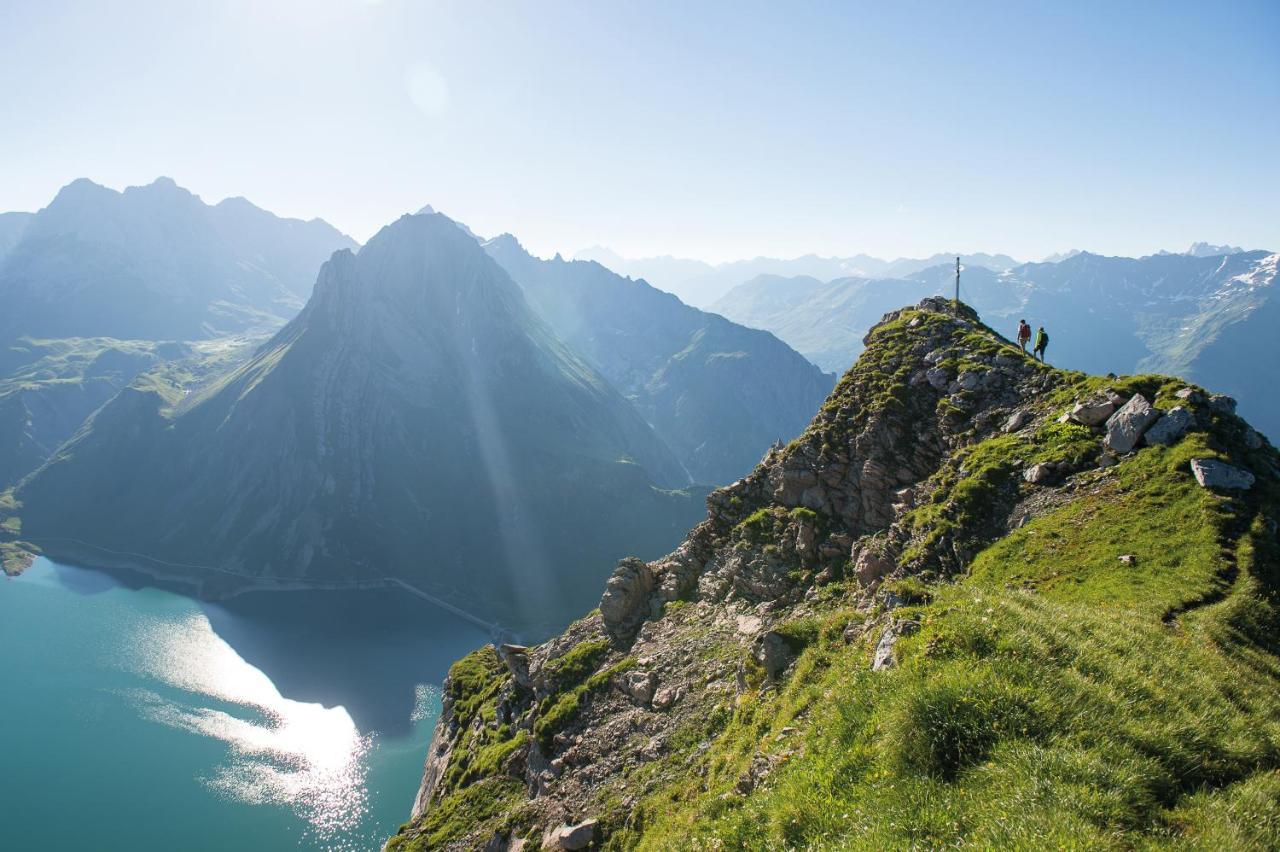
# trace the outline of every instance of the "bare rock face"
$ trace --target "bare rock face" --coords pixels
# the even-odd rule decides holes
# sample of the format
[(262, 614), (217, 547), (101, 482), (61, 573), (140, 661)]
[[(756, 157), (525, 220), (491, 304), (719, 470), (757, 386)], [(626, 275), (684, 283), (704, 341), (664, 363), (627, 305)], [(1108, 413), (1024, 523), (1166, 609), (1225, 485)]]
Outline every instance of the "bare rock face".
[(650, 611), (649, 599), (655, 587), (655, 575), (648, 564), (634, 557), (628, 557), (620, 561), (606, 584), (606, 589), (601, 599), (600, 608), (606, 631), (613, 640), (621, 642), (629, 641)]
[(1106, 421), (1107, 432), (1104, 442), (1107, 448), (1119, 454), (1128, 453), (1136, 447), (1144, 434), (1162, 415), (1140, 394), (1136, 394)]
[(1191, 459), (1191, 471), (1200, 486), (1217, 490), (1248, 490), (1255, 484), (1255, 476), (1248, 471), (1225, 462), (1213, 459)]
[(1192, 425), (1194, 418), (1190, 410), (1183, 406), (1176, 406), (1168, 412), (1146, 431), (1144, 439), (1148, 445), (1171, 445), (1177, 443)]

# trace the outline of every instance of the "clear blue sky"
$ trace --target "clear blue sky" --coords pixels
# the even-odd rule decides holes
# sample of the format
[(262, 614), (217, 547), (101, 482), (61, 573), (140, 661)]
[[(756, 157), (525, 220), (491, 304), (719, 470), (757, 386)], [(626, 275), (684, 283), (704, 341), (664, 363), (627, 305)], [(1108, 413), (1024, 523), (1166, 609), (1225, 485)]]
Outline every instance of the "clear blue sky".
[(429, 203), (487, 234), (510, 230), (538, 253), (565, 253), (599, 242), (630, 256), (666, 253), (714, 260), (755, 255), (839, 254), (918, 255), (941, 251), (1004, 251), (1026, 259), (1075, 246), (1112, 254), (1140, 254), (1201, 240), (1280, 249), (1280, 2), (938, 2), (934, 3), (454, 2), (419, 0), (251, 0), (82, 3), (46, 0), (0, 4), (0, 209), (38, 209), (64, 184), (81, 175), (118, 188), (168, 174), (209, 201), (240, 194), (282, 215), (324, 217), (361, 240), (400, 214)]

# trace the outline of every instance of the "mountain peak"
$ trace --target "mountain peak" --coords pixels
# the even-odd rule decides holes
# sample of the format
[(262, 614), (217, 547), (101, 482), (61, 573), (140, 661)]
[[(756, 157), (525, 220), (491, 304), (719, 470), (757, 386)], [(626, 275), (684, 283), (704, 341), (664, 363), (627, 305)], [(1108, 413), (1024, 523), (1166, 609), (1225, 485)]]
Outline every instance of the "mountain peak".
[(1204, 242), (1196, 242), (1191, 245), (1185, 254), (1197, 257), (1202, 257), (1237, 254), (1245, 252), (1243, 248), (1227, 245), (1215, 245)]

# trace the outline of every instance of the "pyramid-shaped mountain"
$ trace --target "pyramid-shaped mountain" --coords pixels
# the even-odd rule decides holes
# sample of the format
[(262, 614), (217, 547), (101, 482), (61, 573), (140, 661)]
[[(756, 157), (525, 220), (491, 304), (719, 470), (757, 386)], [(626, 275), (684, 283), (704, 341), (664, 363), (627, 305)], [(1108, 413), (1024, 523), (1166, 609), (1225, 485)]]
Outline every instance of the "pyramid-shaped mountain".
[(261, 583), (399, 581), (509, 625), (551, 624), (591, 599), (601, 565), (628, 551), (655, 554), (674, 543), (701, 513), (701, 497), (682, 490), (688, 479), (676, 459), (626, 400), (564, 346), (528, 306), (519, 288), (475, 241), (445, 216), (430, 214), (403, 217), (377, 234), (358, 254), (340, 250), (323, 266), (307, 307), (244, 365), (188, 400), (165, 389), (130, 388), (97, 413), (57, 455), (16, 489), (25, 536), (55, 555), (101, 562), (115, 554), (135, 566), (201, 581), (207, 594)]

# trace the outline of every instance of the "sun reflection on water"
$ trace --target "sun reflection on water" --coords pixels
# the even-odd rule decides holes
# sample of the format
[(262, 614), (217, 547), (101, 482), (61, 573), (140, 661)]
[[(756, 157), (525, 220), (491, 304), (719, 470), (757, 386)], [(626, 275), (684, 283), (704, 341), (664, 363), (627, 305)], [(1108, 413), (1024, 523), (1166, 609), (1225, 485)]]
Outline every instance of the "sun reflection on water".
[(132, 697), (140, 712), (154, 721), (228, 744), (228, 760), (203, 780), (216, 792), (248, 803), (287, 805), (307, 821), (318, 840), (335, 840), (357, 825), (369, 809), (366, 776), (371, 737), (361, 735), (346, 709), (293, 701), (283, 697), (267, 676), (243, 660), (225, 641), (215, 634), (204, 614), (194, 613), (179, 621), (156, 620), (138, 631), (125, 664), (139, 674), (186, 693), (180, 700), (153, 690), (135, 690)]

